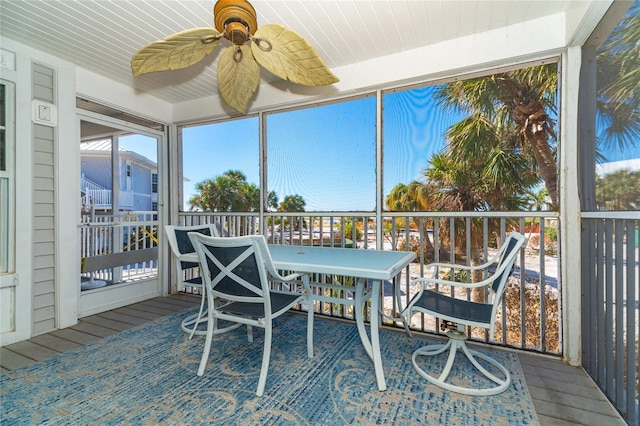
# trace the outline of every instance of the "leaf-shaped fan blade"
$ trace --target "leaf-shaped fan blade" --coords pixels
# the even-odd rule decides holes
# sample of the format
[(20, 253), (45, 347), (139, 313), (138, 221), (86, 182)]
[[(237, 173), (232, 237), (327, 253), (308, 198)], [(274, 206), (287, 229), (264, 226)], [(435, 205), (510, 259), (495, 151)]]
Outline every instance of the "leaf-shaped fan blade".
[(219, 59), (217, 74), (219, 92), (226, 103), (239, 112), (246, 114), (249, 101), (257, 89), (259, 83), (260, 73), (259, 65), (255, 60), (249, 47), (245, 45), (232, 45), (223, 51)]
[(319, 57), (316, 51), (305, 39), (295, 32), (277, 24), (270, 24), (260, 27), (255, 33), (251, 48), (257, 62), (273, 74), (285, 80), (289, 80), (295, 83), (310, 86), (320, 86), (335, 83), (339, 80), (327, 67)]
[(131, 61), (132, 72), (135, 77), (151, 72), (173, 70), (185, 68), (198, 62), (214, 51), (220, 42), (221, 34), (213, 28), (197, 28), (177, 33), (147, 45), (134, 54)]

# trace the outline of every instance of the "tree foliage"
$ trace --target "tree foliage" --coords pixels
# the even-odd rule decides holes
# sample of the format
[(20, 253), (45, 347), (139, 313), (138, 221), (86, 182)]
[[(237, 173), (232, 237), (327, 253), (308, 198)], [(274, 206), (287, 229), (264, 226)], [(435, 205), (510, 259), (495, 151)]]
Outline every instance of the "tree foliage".
[(283, 212), (305, 212), (306, 202), (302, 196), (296, 194), (294, 195), (289, 195), (285, 196), (282, 202), (278, 205), (278, 211)]
[[(303, 197), (297, 194), (293, 195), (289, 195), (285, 196), (282, 202), (278, 206), (277, 211), (282, 212), (304, 212), (305, 210), (306, 203)], [(307, 228), (307, 224), (304, 218), (298, 218), (294, 216), (289, 217), (284, 219), (284, 227), (287, 228), (292, 227), (296, 231)]]
[(558, 206), (558, 171), (555, 152), (556, 137), (555, 126), (556, 104), (558, 77), (557, 67), (554, 63), (499, 73), (484, 77), (462, 80), (444, 85), (435, 95), (438, 105), (448, 110), (465, 113), (466, 117), (447, 131), (447, 150), (452, 159), (467, 170), (481, 157), (486, 156), (489, 161), (485, 163), (484, 176), (496, 182), (500, 180), (518, 178), (512, 174), (511, 162), (530, 163), (529, 171), (537, 171), (544, 182), (554, 207)]
[(597, 95), (598, 127), (602, 129), (598, 134), (599, 142), (609, 146), (616, 144), (621, 148), (627, 148), (631, 146), (637, 146), (640, 140), (640, 46), (638, 42), (640, 38), (640, 2), (635, 1), (625, 16), (612, 32), (608, 38), (599, 48), (597, 54)]
[[(249, 212), (258, 211), (260, 206), (260, 191), (259, 187), (252, 183), (247, 182), (246, 177), (240, 170), (230, 170), (214, 178), (206, 179), (196, 184), (197, 194), (191, 197), (189, 201), (192, 210), (196, 209), (201, 211), (220, 212)], [(267, 202), (269, 207), (275, 207), (277, 204), (277, 198), (274, 193), (269, 193)]]
[(632, 171), (628, 169), (620, 169), (604, 176), (596, 178), (596, 202), (599, 209), (604, 210), (617, 210), (621, 211), (634, 210), (640, 210), (640, 171)]

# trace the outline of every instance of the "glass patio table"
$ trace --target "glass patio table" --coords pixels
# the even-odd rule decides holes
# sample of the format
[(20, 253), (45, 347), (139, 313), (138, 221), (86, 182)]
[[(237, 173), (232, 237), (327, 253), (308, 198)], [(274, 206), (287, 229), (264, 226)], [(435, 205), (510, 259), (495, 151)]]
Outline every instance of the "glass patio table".
[[(379, 321), (380, 303), (382, 283), (395, 277), (416, 257), (414, 252), (317, 247), (276, 245), (269, 245), (269, 249), (276, 268), (289, 271), (356, 277), (355, 300), (349, 299), (345, 291), (340, 292), (344, 297), (330, 297), (314, 294), (314, 300), (321, 300), (344, 304), (354, 305), (357, 328), (364, 348), (373, 362), (378, 388), (381, 392), (386, 390), (386, 386), (380, 351), (379, 338)], [(367, 333), (364, 322), (363, 309), (368, 298), (371, 298), (371, 306), (370, 339)], [(310, 285), (353, 291), (353, 287), (341, 285), (313, 283)], [(368, 281), (371, 285), (370, 289), (365, 289)]]

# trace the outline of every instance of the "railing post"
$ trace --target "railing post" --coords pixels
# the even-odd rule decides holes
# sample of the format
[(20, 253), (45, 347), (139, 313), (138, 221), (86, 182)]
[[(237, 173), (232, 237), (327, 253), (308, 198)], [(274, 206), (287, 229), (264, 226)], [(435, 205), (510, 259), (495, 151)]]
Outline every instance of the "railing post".
[[(563, 357), (570, 365), (579, 366), (582, 360), (581, 347), (581, 312), (582, 308), (581, 269), (582, 258), (577, 248), (581, 247), (581, 206), (579, 192), (578, 172), (562, 172), (559, 177), (560, 193), (559, 243), (563, 258), (561, 265), (562, 320), (563, 344)], [(570, 47), (562, 56), (562, 73), (561, 77), (563, 90), (567, 92), (563, 98), (569, 100), (561, 104), (560, 118), (561, 122), (560, 127), (563, 153), (560, 157), (560, 171), (575, 170), (579, 161), (578, 137), (577, 133), (578, 125), (578, 106), (577, 102), (580, 86), (581, 47)]]

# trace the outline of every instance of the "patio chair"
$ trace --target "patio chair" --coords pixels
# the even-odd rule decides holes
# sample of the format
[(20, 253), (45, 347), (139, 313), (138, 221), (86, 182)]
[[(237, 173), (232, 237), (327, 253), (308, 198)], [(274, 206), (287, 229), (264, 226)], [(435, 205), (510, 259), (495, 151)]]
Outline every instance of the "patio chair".
[[(208, 325), (205, 343), (197, 375), (202, 376), (206, 367), (211, 347), (214, 330), (211, 325), (217, 319), (264, 328), (264, 343), (261, 369), (256, 394), (260, 397), (264, 391), (269, 365), (272, 335), (272, 320), (284, 313), (298, 303), (310, 304), (310, 296), (309, 279), (307, 275), (297, 273), (281, 276), (273, 264), (265, 238), (261, 235), (221, 238), (211, 237), (192, 232), (189, 236), (199, 257), (208, 299), (207, 303)], [(306, 294), (294, 291), (283, 292), (270, 290), (270, 281), (303, 284)], [(216, 298), (229, 301), (219, 306), (213, 303)], [(308, 352), (312, 337), (307, 330)], [(312, 315), (308, 314), (308, 331), (312, 320)], [(254, 340), (249, 332), (249, 341)]]
[[(525, 237), (517, 232), (508, 233), (506, 240), (493, 258), (483, 265), (470, 266), (439, 263), (429, 264), (430, 275), (411, 282), (422, 284), (419, 292), (413, 297), (401, 314), (407, 330), (412, 316), (418, 312), (427, 314), (443, 320), (440, 327), (448, 337), (447, 344), (432, 344), (419, 348), (412, 354), (412, 364), (417, 373), (430, 382), (450, 391), (457, 392), (462, 394), (486, 396), (501, 393), (509, 387), (511, 380), (509, 371), (496, 360), (483, 353), (468, 348), (465, 342), (468, 337), (465, 327), (477, 327), (488, 329), (490, 338), (493, 336), (497, 311), (505, 289), (508, 277), (511, 273), (516, 257), (525, 241)], [(492, 382), (486, 388), (467, 387), (447, 382), (458, 350), (462, 351), (477, 370)], [(489, 296), (487, 304), (453, 297), (448, 290), (449, 295), (438, 293), (437, 287), (433, 290), (427, 289), (428, 284), (451, 286), (450, 288), (459, 288), (468, 289), (489, 286)], [(463, 283), (439, 278), (441, 269), (452, 268), (469, 271), (486, 271), (497, 262), (496, 270), (488, 278), (476, 283)], [(448, 358), (442, 373), (437, 377), (426, 372), (417, 362), (417, 356), (422, 355), (431, 356), (440, 354), (449, 350)], [(478, 358), (501, 372), (504, 378), (500, 378), (479, 363)]]
[[(175, 266), (177, 273), (177, 291), (182, 291), (186, 287), (192, 287), (198, 289), (201, 296), (200, 308), (198, 313), (187, 317), (181, 322), (181, 327), (184, 332), (189, 333), (190, 340), (194, 334), (201, 335), (205, 335), (207, 330), (198, 330), (198, 326), (206, 321), (206, 313), (204, 308), (206, 300), (205, 289), (203, 285), (196, 254), (191, 241), (188, 236), (188, 232), (196, 232), (210, 236), (224, 236), (228, 235), (219, 222), (209, 224), (186, 226), (166, 225), (165, 229), (175, 262)], [(215, 333), (222, 333), (239, 327), (238, 323), (231, 326), (222, 328), (216, 328)]]

